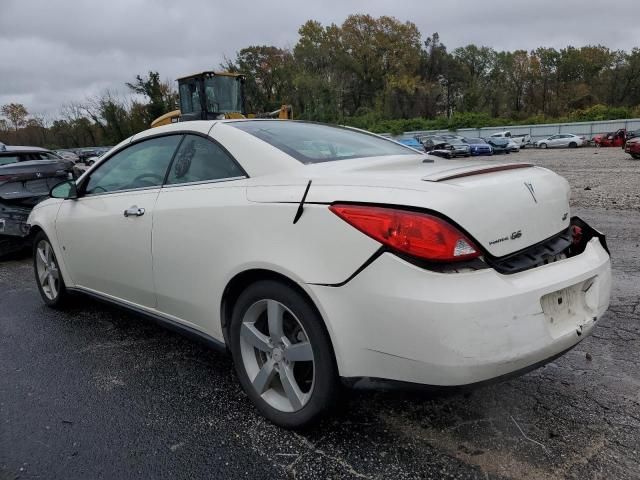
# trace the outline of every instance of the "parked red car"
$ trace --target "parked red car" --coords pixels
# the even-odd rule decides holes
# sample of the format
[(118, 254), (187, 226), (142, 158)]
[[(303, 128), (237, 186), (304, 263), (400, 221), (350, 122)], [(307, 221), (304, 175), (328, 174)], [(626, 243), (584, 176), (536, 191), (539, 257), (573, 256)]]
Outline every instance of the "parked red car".
[(630, 154), (634, 159), (640, 159), (640, 137), (637, 137), (627, 140), (625, 147), (625, 152)]
[(596, 146), (605, 147), (621, 147), (624, 145), (626, 138), (626, 129), (619, 129), (618, 131), (595, 135), (592, 139)]

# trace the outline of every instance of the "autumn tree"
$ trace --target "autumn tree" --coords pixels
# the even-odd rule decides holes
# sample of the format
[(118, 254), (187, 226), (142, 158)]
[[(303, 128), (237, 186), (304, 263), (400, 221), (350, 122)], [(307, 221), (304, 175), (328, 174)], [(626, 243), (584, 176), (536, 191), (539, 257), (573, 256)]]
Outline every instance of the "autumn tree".
[(0, 111), (2, 115), (6, 117), (13, 126), (15, 132), (17, 136), (17, 134), (20, 127), (24, 126), (28, 115), (27, 109), (22, 104), (16, 103), (9, 103), (11, 104), (6, 104), (0, 107)]

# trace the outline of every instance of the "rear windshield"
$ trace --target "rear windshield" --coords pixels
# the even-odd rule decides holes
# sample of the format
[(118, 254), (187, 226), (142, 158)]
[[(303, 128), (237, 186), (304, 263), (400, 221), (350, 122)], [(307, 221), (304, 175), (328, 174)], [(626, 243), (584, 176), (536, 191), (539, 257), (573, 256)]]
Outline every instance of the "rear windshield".
[(251, 121), (233, 122), (229, 124), (262, 140), (286, 153), (304, 164), (358, 158), (397, 155), (417, 155), (416, 150), (398, 144), (392, 141), (362, 132), (340, 127), (335, 127), (321, 124), (289, 121)]

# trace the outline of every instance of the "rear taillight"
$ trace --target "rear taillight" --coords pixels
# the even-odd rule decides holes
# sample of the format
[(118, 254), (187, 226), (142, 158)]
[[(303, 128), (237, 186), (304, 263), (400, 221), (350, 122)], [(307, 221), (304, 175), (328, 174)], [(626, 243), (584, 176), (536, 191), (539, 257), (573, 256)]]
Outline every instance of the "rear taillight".
[(332, 212), (360, 231), (390, 248), (396, 251), (429, 261), (446, 262), (468, 260), (480, 256), (480, 252), (473, 242), (453, 226), (440, 218), (427, 214), (382, 207), (337, 204), (329, 207)]

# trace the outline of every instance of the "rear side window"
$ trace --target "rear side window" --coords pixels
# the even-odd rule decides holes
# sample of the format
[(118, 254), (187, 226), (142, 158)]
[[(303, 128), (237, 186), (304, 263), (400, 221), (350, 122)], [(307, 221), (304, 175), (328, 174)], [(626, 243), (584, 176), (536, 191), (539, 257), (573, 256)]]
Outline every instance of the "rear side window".
[(246, 132), (281, 150), (302, 163), (308, 164), (347, 159), (396, 155), (416, 155), (420, 153), (410, 148), (374, 135), (350, 129), (320, 124), (302, 122), (269, 120), (248, 121), (232, 122), (227, 124)]
[(8, 155), (6, 156), (0, 156), (0, 166), (15, 163), (17, 163), (19, 158), (17, 155)]
[(109, 192), (158, 186), (162, 184), (173, 155), (183, 135), (171, 135), (142, 141), (126, 148), (110, 157), (91, 174), (86, 189), (86, 194), (99, 194)]
[(244, 173), (228, 153), (215, 143), (205, 138), (194, 135), (186, 135), (176, 155), (167, 179), (167, 184), (176, 184), (217, 180), (244, 176)]

